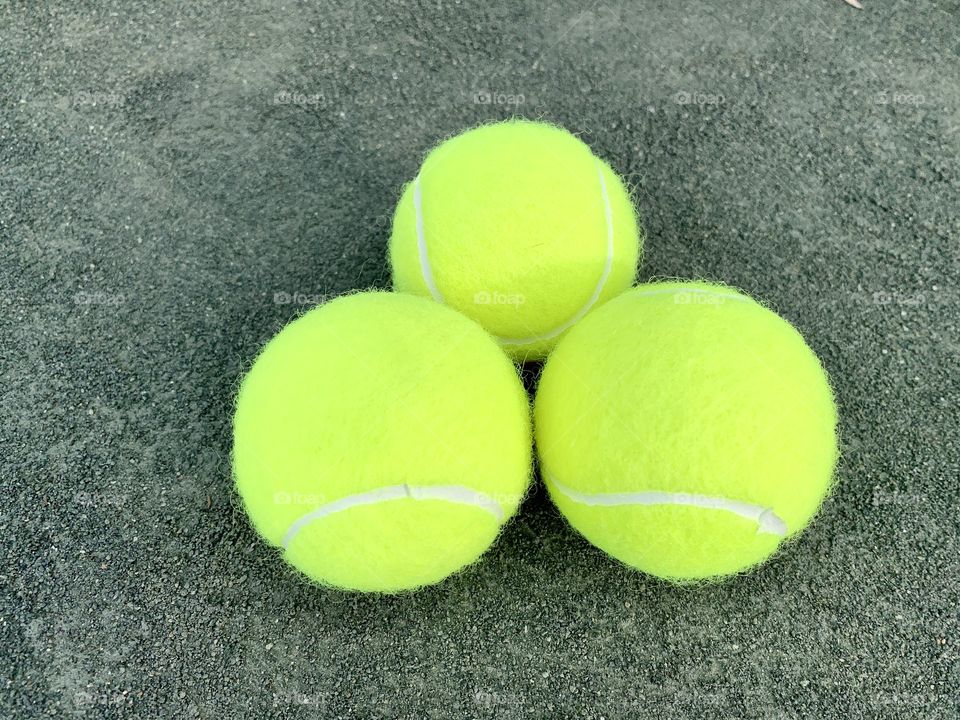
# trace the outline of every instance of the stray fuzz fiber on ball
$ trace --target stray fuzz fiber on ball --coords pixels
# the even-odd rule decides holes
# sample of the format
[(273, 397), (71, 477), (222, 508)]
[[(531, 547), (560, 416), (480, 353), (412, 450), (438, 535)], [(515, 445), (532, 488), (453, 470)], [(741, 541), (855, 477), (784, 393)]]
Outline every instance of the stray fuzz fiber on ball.
[(591, 313), (564, 337), (546, 363), (535, 399), (535, 432), (542, 473), (549, 495), (571, 524), (592, 543), (626, 564), (659, 577), (682, 582), (727, 576), (762, 562), (807, 525), (828, 493), (837, 456), (837, 413), (830, 385), (819, 360), (791, 324), (745, 295), (729, 287), (699, 283), (658, 283), (638, 286)]
[(233, 461), (236, 486), (255, 529), (292, 565), (319, 583), (352, 590), (393, 592), (435, 583), (480, 558), (518, 507), (529, 485), (531, 453), (529, 402), (512, 363), (479, 325), (453, 310), (426, 298), (383, 292), (369, 292), (345, 296), (318, 307), (288, 325), (268, 343), (241, 384), (235, 411)]
[(589, 147), (566, 130), (544, 123), (518, 120), (480, 126), (445, 141), (428, 154), (415, 179), (405, 187), (394, 215), (390, 254), (395, 290), (427, 296), (451, 306), (482, 324), (516, 360), (543, 358), (565, 331), (598, 306), (629, 287), (635, 278), (642, 243), (635, 210), (624, 184), (606, 163), (593, 155)]

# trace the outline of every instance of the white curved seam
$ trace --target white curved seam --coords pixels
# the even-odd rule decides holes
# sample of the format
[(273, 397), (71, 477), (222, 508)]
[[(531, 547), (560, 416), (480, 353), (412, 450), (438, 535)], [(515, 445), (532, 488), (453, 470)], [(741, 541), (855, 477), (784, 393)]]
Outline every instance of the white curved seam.
[(402, 484), (377, 489), (340, 498), (320, 506), (302, 516), (292, 523), (283, 537), (282, 546), (287, 549), (298, 533), (309, 524), (335, 513), (362, 506), (409, 498), (415, 500), (438, 500), (475, 507), (491, 514), (499, 523), (503, 521), (505, 516), (504, 510), (496, 500), (485, 494), (467, 487), (455, 485), (439, 486), (413, 486)]
[(784, 520), (777, 515), (773, 509), (742, 501), (723, 497), (694, 494), (653, 491), (617, 493), (582, 493), (564, 485), (546, 473), (549, 482), (561, 493), (573, 501), (587, 506), (610, 506), (633, 505), (653, 506), (658, 505), (682, 505), (714, 510), (726, 511), (757, 523), (757, 533), (773, 534), (783, 537), (787, 532), (787, 526)]
[(729, 299), (751, 303), (756, 302), (751, 298), (737, 293), (719, 292), (701, 288), (674, 287), (661, 288), (653, 289), (637, 293), (635, 297), (645, 297), (666, 294), (692, 294), (705, 295), (725, 299)]
[(499, 342), (506, 345), (522, 345), (549, 340), (561, 334), (581, 320), (599, 299), (611, 271), (614, 257), (614, 234), (612, 210), (608, 191), (600, 161), (596, 160), (598, 174), (604, 209), (607, 245), (605, 263), (601, 276), (591, 296), (583, 307), (573, 316), (561, 325), (543, 334), (526, 338), (514, 338), (496, 337)]
[[(559, 335), (581, 320), (599, 299), (611, 271), (614, 257), (614, 235), (612, 209), (608, 192), (600, 161), (596, 161), (604, 210), (606, 229), (606, 255), (604, 267), (600, 278), (591, 296), (583, 307), (565, 323), (541, 335), (524, 338), (495, 337), (503, 345), (521, 345), (548, 340)], [(440, 302), (444, 302), (443, 296), (436, 284), (429, 260), (426, 243), (422, 207), (422, 193), (419, 174), (414, 182), (413, 198), (419, 260), (423, 279), (433, 298)]]
[(435, 300), (442, 303), (444, 299), (437, 286), (434, 278), (427, 251), (422, 208), (422, 192), (419, 174), (414, 181), (414, 189), (413, 200), (415, 212), (415, 221), (418, 249), (418, 253), (422, 276), (431, 294)]

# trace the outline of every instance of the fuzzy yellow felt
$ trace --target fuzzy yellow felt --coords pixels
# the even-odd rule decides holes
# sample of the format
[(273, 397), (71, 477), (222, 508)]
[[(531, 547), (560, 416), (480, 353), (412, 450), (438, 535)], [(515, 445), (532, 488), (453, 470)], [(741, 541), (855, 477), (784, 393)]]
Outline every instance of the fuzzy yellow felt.
[(371, 291), (343, 297), (314, 309), (287, 326), (267, 345), (242, 383), (235, 412), (233, 461), (236, 486), (256, 530), (294, 566), (318, 582), (347, 589), (392, 592), (434, 583), (481, 557), (519, 505), (528, 487), (531, 449), (529, 403), (512, 364), (481, 326), (445, 306), (417, 296)]
[(634, 208), (623, 183), (606, 163), (594, 156), (588, 146), (567, 131), (545, 123), (518, 120), (480, 126), (445, 141), (428, 154), (416, 178), (405, 187), (394, 216), (390, 252), (395, 290), (430, 296), (453, 307), (481, 323), (515, 359), (542, 358), (567, 330), (591, 310), (630, 286), (635, 278), (642, 243)]
[(535, 399), (535, 431), (542, 472), (550, 496), (569, 522), (590, 541), (625, 564), (664, 578), (685, 582), (733, 574), (759, 563), (806, 526), (828, 492), (837, 456), (837, 414), (831, 389), (821, 363), (794, 328), (776, 314), (732, 288), (701, 283), (663, 283), (638, 286), (591, 313), (561, 341), (546, 363)]

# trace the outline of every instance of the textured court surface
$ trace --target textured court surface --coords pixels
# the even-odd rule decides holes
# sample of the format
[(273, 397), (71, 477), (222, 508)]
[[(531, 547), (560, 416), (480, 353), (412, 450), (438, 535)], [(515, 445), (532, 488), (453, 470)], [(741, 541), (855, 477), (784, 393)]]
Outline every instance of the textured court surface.
[[(755, 3), (483, 2), (81, 2), (0, 4), (0, 374), (0, 559), (0, 717), (579, 718), (955, 718), (960, 711), (960, 542), (960, 340), (960, 71), (957, 2), (870, 2), (859, 12), (836, 0)], [(809, 533), (758, 572), (723, 585), (680, 590), (625, 570), (574, 535), (538, 490), (483, 562), (440, 586), (394, 599), (348, 596), (312, 588), (286, 570), (252, 532), (230, 489), (229, 457), (231, 398), (245, 364), (282, 324), (324, 297), (389, 282), (384, 258), (392, 205), (428, 147), (472, 123), (514, 115), (548, 118), (577, 132), (633, 184), (649, 235), (643, 276), (700, 276), (732, 283), (765, 299), (800, 328), (832, 373), (841, 407), (844, 455), (836, 492)]]

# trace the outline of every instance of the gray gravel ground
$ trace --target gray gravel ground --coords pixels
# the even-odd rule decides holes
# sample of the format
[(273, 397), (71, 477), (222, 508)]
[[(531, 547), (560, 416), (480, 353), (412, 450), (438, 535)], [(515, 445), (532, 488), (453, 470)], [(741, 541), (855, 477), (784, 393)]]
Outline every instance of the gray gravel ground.
[[(73, 1), (0, 3), (0, 259), (2, 352), (0, 546), (0, 717), (179, 718), (490, 718), (956, 718), (960, 712), (960, 427), (960, 249), (960, 74), (957, 1), (866, 2), (861, 12), (838, 1), (739, 3), (387, 1), (383, 2)], [(388, 285), (385, 249), (393, 203), (426, 150), (440, 138), (482, 121), (514, 115), (547, 118), (580, 134), (633, 184), (649, 235), (643, 276), (699, 276), (731, 282), (769, 301), (799, 327), (830, 369), (842, 410), (844, 456), (835, 494), (812, 529), (773, 561), (734, 582), (682, 590), (630, 571), (596, 551), (566, 526), (538, 489), (483, 562), (436, 587), (398, 598), (345, 595), (309, 586), (284, 567), (250, 528), (232, 492), (229, 473), (231, 399), (245, 365), (274, 331), (318, 299), (356, 288)]]

